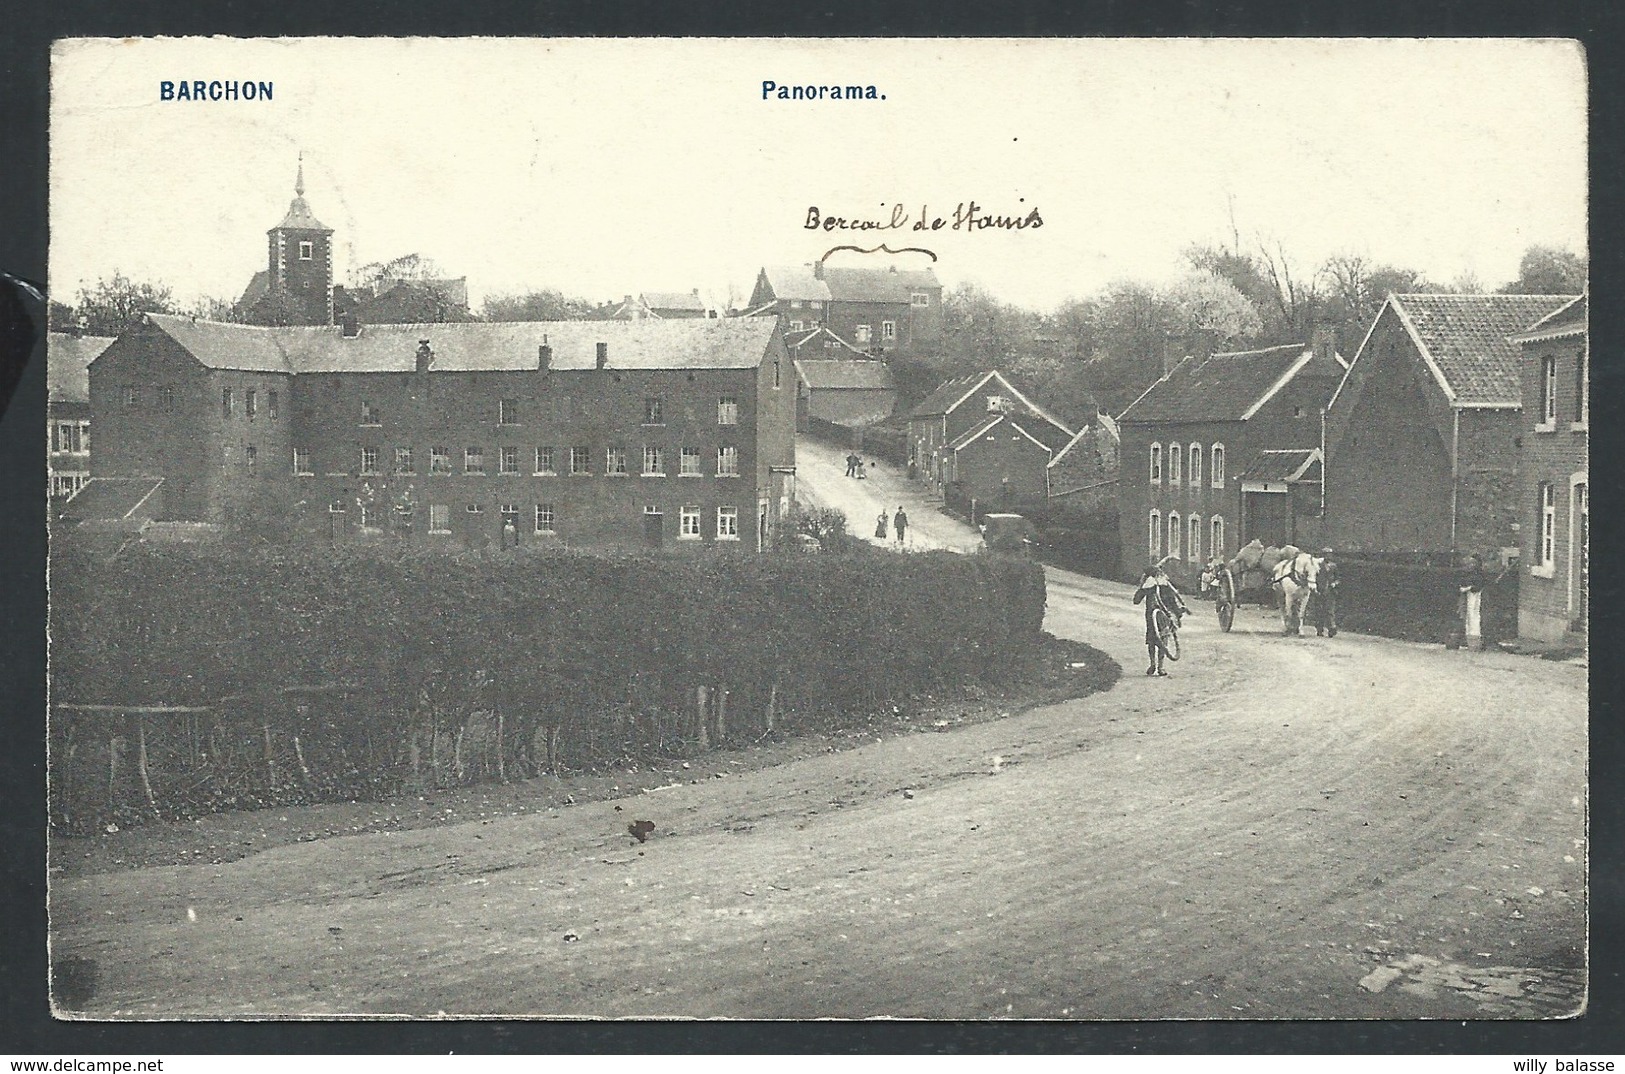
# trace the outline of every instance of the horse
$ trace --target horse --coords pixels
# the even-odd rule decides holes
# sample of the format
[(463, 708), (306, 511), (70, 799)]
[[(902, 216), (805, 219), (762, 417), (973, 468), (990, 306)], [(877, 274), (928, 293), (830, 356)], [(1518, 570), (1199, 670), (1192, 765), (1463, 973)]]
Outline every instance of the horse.
[(1300, 636), (1303, 613), (1307, 607), (1311, 593), (1316, 590), (1319, 568), (1322, 561), (1307, 552), (1300, 552), (1296, 555), (1283, 559), (1275, 566), (1270, 583), (1281, 588), (1282, 601), (1283, 636)]

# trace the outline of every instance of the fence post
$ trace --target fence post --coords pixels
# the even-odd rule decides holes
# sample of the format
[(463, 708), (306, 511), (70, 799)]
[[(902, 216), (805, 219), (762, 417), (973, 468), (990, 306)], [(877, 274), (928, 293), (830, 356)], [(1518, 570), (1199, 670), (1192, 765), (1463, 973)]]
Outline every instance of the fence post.
[(707, 720), (708, 700), (709, 692), (707, 686), (701, 685), (696, 688), (696, 736), (699, 747), (703, 750), (708, 748)]
[(770, 685), (770, 691), (766, 709), (766, 733), (772, 733), (775, 725), (775, 713), (778, 688), (778, 682), (776, 678)]
[(150, 782), (146, 744), (144, 718), (138, 715), (136, 719), (137, 733), (137, 766), (144, 791), (150, 806), (155, 816), (159, 814), (154, 793)]
[(729, 691), (724, 687), (718, 687), (716, 691), (716, 738), (720, 744), (726, 737), (726, 716), (727, 702)]

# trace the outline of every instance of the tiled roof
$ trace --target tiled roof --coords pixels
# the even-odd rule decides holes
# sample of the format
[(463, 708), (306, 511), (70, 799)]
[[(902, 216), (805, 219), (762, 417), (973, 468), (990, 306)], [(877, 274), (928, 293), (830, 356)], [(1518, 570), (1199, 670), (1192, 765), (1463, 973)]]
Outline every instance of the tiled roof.
[(293, 333), (327, 331), (320, 328), (269, 328), (193, 319), (185, 316), (148, 314), (146, 320), (172, 338), (203, 365), (210, 368), (268, 372), (292, 372), (283, 345), (284, 338)]
[(812, 265), (770, 266), (763, 269), (776, 299), (811, 301), (881, 302), (908, 305), (914, 291), (940, 290), (941, 285), (932, 270), (895, 270), (891, 268), (843, 268), (824, 266), (821, 279)]
[(201, 321), (156, 314), (147, 318), (208, 367), (291, 372), (412, 372), (420, 339), (428, 339), (435, 356), (432, 369), (439, 371), (519, 370), (536, 368), (539, 346), (545, 342), (552, 348), (551, 368), (563, 370), (594, 369), (598, 342), (608, 344), (607, 369), (738, 369), (759, 367), (776, 327), (775, 321), (758, 319), (687, 319), (679, 320), (400, 324), (366, 325), (357, 338), (343, 338), (338, 326), (261, 327)]
[(1313, 482), (1321, 480), (1321, 456), (1318, 449), (1299, 449), (1295, 450), (1262, 450), (1237, 477), (1239, 481), (1281, 482), (1296, 481)]
[(795, 361), (795, 366), (804, 384), (813, 389), (854, 389), (893, 390), (895, 386), (890, 367), (882, 361), (805, 359)]
[(793, 353), (799, 352), (802, 348), (815, 341), (821, 341), (821, 349), (826, 351), (840, 348), (863, 360), (868, 360), (868, 353), (850, 343), (824, 325), (818, 325), (798, 333), (792, 333), (786, 336), (786, 343)]
[[(1297, 364), (1312, 359), (1313, 350), (1302, 344), (1290, 344), (1252, 351), (1216, 353), (1206, 358), (1186, 357), (1164, 378), (1154, 383), (1119, 416), (1120, 423), (1231, 421), (1241, 421), (1289, 375)], [(1334, 372), (1341, 374), (1344, 370), (1339, 365)]]
[(162, 482), (162, 478), (95, 478), (88, 482), (66, 502), (60, 513), (62, 518), (72, 521), (99, 520), (120, 520), (128, 518), (145, 503)]
[(957, 452), (969, 446), (1001, 425), (1005, 423), (1026, 438), (1053, 455), (1054, 449), (1023, 425), (1021, 419), (1026, 415), (1016, 416), (1005, 414), (997, 414), (968, 430), (948, 445), (948, 450)]
[(941, 285), (931, 270), (897, 270), (889, 268), (838, 268), (826, 266), (824, 272), (824, 282), (833, 301), (856, 302), (882, 302), (908, 305), (913, 292), (940, 289)]
[(991, 375), (987, 373), (977, 373), (945, 381), (925, 397), (911, 412), (911, 416), (922, 417), (943, 415), (984, 379)]
[(1029, 416), (1028, 425), (1035, 429), (1039, 428), (1033, 421), (1042, 421), (1047, 427), (1037, 437), (1049, 447), (1057, 450), (1073, 436), (1073, 429), (1021, 392), (998, 369), (948, 380), (932, 392), (910, 413), (909, 417), (930, 417), (949, 413), (992, 381), (991, 393), (1005, 397), (1016, 405), (1016, 410)]
[(699, 295), (691, 292), (643, 292), (640, 297), (644, 305), (651, 310), (669, 310), (702, 311), (706, 310), (706, 305)]
[(300, 229), (330, 232), (334, 229), (327, 227), (314, 217), (307, 202), (302, 195), (297, 195), (290, 204), (288, 211), (282, 221), (277, 225), (277, 229)]
[(1588, 295), (1582, 294), (1513, 336), (1513, 342), (1531, 341), (1584, 332), (1588, 323)]
[(817, 278), (811, 265), (767, 266), (762, 270), (776, 300), (829, 301), (832, 295), (824, 280)]
[(81, 336), (52, 332), (47, 336), (47, 382), (48, 400), (52, 402), (88, 402), (88, 365), (113, 342), (113, 337)]
[(1575, 296), (1475, 295), (1443, 294), (1401, 294), (1389, 296), (1401, 318), (1421, 346), (1458, 406), (1521, 406), (1519, 363), (1522, 349), (1509, 338), (1569, 302)]

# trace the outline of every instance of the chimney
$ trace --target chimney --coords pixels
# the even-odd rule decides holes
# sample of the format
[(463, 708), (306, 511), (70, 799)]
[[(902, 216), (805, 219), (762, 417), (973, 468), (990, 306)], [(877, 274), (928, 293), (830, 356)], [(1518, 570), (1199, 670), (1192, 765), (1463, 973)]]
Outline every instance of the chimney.
[(601, 370), (606, 367), (608, 359), (608, 346), (607, 342), (598, 342), (596, 346), (596, 368)]
[(1337, 330), (1334, 324), (1318, 324), (1314, 329), (1312, 340), (1312, 347), (1314, 354), (1312, 361), (1316, 366), (1328, 367), (1334, 364), (1337, 347)]
[(824, 279), (824, 262), (821, 260), (813, 264), (813, 270), (815, 278), (820, 280)]
[(361, 327), (357, 316), (352, 312), (348, 312), (341, 315), (340, 320), (342, 338), (353, 339), (360, 335)]
[(552, 349), (549, 343), (545, 341), (547, 338), (544, 334), (544, 342), (538, 346), (538, 359), (537, 368), (540, 372), (549, 370), (552, 359)]
[(416, 372), (423, 373), (428, 372), (435, 358), (428, 339), (421, 339), (419, 343), (416, 358)]

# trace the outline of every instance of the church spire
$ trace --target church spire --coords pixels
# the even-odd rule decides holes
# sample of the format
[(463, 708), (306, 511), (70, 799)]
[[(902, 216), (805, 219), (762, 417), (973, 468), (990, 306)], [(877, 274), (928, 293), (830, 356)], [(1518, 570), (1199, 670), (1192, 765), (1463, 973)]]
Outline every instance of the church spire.
[(277, 228), (324, 231), (330, 233), (332, 229), (328, 228), (315, 218), (304, 196), (304, 186), (302, 156), (302, 150), (299, 155), (296, 176), (296, 195), (290, 204), (287, 214)]

